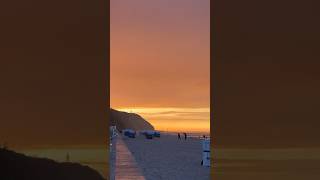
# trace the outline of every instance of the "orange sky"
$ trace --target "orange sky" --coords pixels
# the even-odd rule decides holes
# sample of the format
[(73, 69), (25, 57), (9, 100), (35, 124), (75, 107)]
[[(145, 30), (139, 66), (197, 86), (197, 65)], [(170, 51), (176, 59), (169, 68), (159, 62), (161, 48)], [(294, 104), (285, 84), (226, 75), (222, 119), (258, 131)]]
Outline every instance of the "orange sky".
[[(140, 113), (143, 116), (157, 128), (164, 130), (182, 129), (193, 130), (209, 130), (209, 123), (210, 119), (208, 114), (210, 91), (210, 71), (209, 67), (210, 61), (210, 30), (209, 23), (210, 17), (209, 0), (134, 0), (111, 0), (111, 102), (111, 106), (116, 109), (121, 109), (125, 108), (130, 109), (137, 108), (144, 109), (143, 111), (152, 111), (152, 115)], [(173, 107), (175, 108), (175, 112), (169, 116), (164, 116), (163, 114)], [(206, 109), (207, 113), (201, 112), (196, 112), (198, 108)], [(153, 111), (155, 107), (158, 111)]]

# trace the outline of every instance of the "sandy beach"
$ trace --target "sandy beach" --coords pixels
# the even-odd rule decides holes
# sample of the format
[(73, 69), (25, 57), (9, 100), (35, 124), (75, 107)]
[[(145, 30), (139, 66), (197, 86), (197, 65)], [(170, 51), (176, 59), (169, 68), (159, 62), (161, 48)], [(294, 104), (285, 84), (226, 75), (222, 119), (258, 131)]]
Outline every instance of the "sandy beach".
[(132, 154), (142, 172), (144, 176), (147, 180), (164, 180), (210, 180), (210, 168), (201, 166), (202, 148), (200, 139), (192, 138), (185, 140), (184, 139), (178, 140), (177, 135), (162, 134), (161, 138), (155, 138), (151, 140), (147, 139), (142, 135), (132, 138), (122, 137), (125, 143)]

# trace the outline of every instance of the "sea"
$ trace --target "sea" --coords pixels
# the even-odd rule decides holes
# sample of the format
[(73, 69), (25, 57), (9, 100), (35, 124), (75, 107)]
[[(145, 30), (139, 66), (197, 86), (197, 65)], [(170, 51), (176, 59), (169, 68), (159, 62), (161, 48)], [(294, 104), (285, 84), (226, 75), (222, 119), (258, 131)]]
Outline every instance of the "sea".
[(48, 158), (54, 160), (58, 162), (66, 162), (66, 161), (78, 163), (88, 166), (94, 169), (100, 173), (103, 177), (105, 177), (109, 174), (108, 171), (109, 162), (108, 161), (108, 152), (106, 148), (99, 147), (91, 148), (73, 148), (64, 147), (62, 148), (39, 148), (25, 149), (19, 150), (19, 152), (32, 157)]

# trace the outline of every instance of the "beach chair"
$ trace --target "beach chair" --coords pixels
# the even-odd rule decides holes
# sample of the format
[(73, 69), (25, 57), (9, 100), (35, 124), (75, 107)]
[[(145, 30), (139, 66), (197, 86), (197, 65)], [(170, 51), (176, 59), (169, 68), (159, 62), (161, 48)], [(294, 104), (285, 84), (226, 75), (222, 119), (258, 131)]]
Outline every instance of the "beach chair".
[(202, 154), (202, 158), (201, 165), (204, 166), (210, 167), (210, 139), (206, 139), (202, 140), (202, 147), (203, 151)]
[(160, 139), (160, 132), (155, 131), (154, 133), (154, 137), (159, 137)]
[(136, 134), (137, 133), (133, 130), (129, 129), (125, 129), (124, 131), (123, 129), (124, 135), (125, 136), (126, 136), (130, 138), (135, 138)]
[(153, 139), (154, 133), (153, 131), (146, 131), (145, 134), (146, 139)]
[(153, 135), (149, 134), (145, 134), (145, 137), (148, 139), (153, 139)]

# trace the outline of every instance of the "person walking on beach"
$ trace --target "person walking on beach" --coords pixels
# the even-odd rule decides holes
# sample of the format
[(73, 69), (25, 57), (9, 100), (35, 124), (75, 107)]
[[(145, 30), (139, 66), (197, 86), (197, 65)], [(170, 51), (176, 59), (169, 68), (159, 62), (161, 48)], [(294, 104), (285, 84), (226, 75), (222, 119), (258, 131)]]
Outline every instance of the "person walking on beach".
[(179, 132), (178, 135), (178, 139), (181, 140), (181, 137)]
[(184, 133), (185, 141), (187, 139), (187, 135), (188, 134)]
[(70, 162), (70, 156), (68, 152), (66, 155), (66, 162)]

